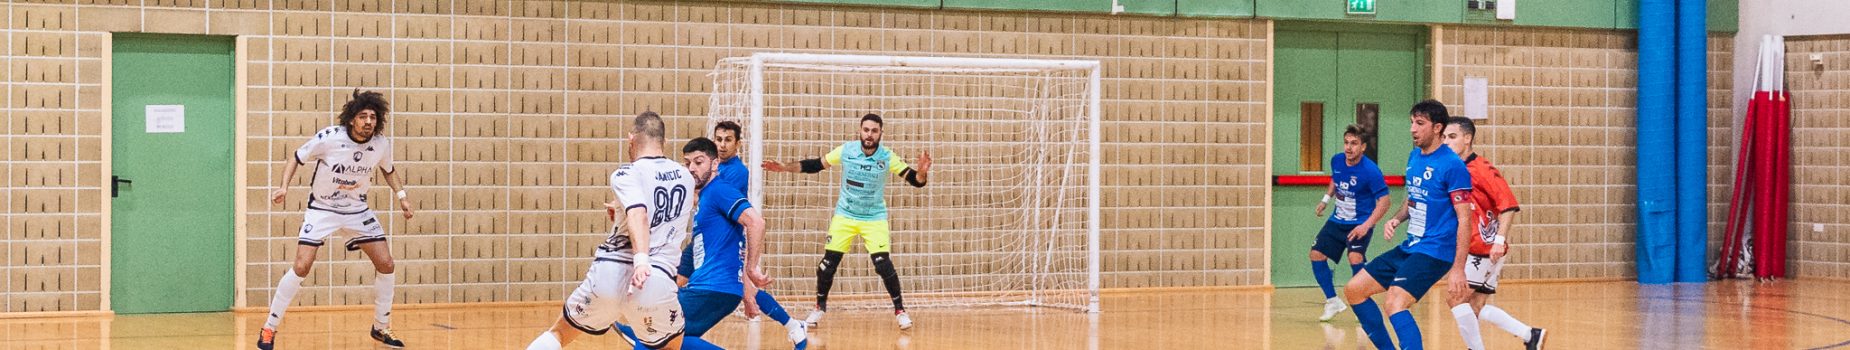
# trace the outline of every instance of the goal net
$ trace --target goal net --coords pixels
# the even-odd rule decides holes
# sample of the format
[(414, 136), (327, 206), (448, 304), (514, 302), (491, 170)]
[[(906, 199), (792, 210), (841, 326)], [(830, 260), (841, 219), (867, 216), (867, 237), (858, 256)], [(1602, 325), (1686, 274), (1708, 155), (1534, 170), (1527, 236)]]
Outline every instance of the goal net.
[[(714, 69), (707, 134), (722, 120), (743, 125), (741, 159), (752, 170), (750, 196), (768, 219), (766, 269), (779, 280), (771, 291), (794, 300), (811, 299), (815, 292), (815, 275), (842, 182), (839, 168), (816, 174), (765, 173), (760, 164), (766, 160), (782, 162), (821, 157), (834, 148), (852, 142), (844, 152), (859, 152), (860, 118), (867, 113), (881, 114), (885, 122), (881, 144), (916, 167), (920, 156), (928, 151), (934, 160), (926, 188), (913, 188), (896, 175), (887, 179), (886, 192), (893, 253), (907, 307), (1046, 306), (1096, 311), (1099, 282), (1099, 63), (1095, 61), (761, 53), (721, 60)], [(859, 239), (837, 269), (829, 301), (830, 310), (891, 307), (885, 288)]]

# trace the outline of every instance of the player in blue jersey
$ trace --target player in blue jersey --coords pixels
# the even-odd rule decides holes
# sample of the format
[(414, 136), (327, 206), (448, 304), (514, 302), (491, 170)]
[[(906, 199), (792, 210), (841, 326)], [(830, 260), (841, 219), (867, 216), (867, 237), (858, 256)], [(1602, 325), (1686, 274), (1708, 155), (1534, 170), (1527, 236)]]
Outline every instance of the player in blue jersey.
[(683, 150), (683, 158), (694, 177), (699, 198), (694, 219), (694, 230), (698, 238), (689, 246), (694, 252), (695, 267), (679, 297), (686, 318), (684, 346), (690, 349), (718, 348), (703, 339), (704, 334), (740, 306), (747, 283), (756, 286), (767, 286), (771, 281), (758, 264), (763, 252), (764, 218), (744, 194), (732, 186), (717, 181), (719, 152), (711, 140), (701, 137), (689, 141)]
[(1331, 183), (1322, 200), (1316, 207), (1316, 214), (1321, 216), (1333, 198), (1337, 207), (1319, 232), (1309, 253), (1313, 274), (1326, 299), (1324, 313), (1319, 317), (1319, 321), (1328, 321), (1347, 308), (1347, 304), (1336, 297), (1331, 269), (1326, 261), (1332, 259), (1341, 260), (1346, 254), (1353, 274), (1362, 269), (1374, 226), (1384, 217), (1389, 205), (1389, 190), (1382, 174), (1375, 162), (1364, 155), (1372, 133), (1360, 125), (1352, 124), (1345, 129), (1343, 153), (1331, 158)]
[(1419, 327), (1408, 309), (1442, 278), (1447, 279), (1447, 291), (1455, 296), (1467, 292), (1464, 265), (1469, 239), (1469, 219), (1473, 212), (1470, 175), (1461, 158), (1442, 142), (1441, 136), (1450, 117), (1445, 106), (1436, 100), (1425, 100), (1414, 105), (1410, 112), (1412, 138), (1415, 148), (1410, 152), (1406, 173), (1407, 202), (1387, 224), (1383, 237), (1391, 240), (1398, 224), (1408, 223), (1406, 242), (1378, 256), (1345, 286), (1344, 296), (1351, 305), (1364, 331), (1378, 349), (1394, 349), (1394, 343), (1381, 319), (1382, 311), (1370, 297), (1384, 292), (1387, 311), (1403, 349), (1424, 349)]
[(878, 114), (867, 114), (860, 119), (860, 142), (850, 141), (835, 148), (822, 158), (783, 163), (766, 160), (762, 166), (768, 171), (814, 173), (833, 167), (842, 167), (844, 171), (840, 193), (829, 229), (829, 240), (817, 272), (818, 280), (816, 309), (805, 319), (813, 326), (820, 320), (826, 310), (826, 303), (836, 269), (842, 257), (848, 252), (855, 237), (860, 237), (892, 300), (899, 329), (910, 329), (912, 322), (903, 305), (898, 274), (890, 258), (890, 235), (884, 191), (889, 175), (898, 175), (915, 187), (926, 187), (931, 161), (930, 152), (922, 153), (917, 169), (909, 166), (901, 156), (880, 144), (883, 133), (883, 120)]
[[(742, 129), (736, 122), (724, 121), (717, 124), (712, 131), (714, 136), (713, 140), (718, 148), (720, 162), (713, 183), (732, 187), (749, 198), (750, 171), (739, 157), (742, 140)], [(746, 284), (746, 294), (753, 297), (744, 299), (745, 309), (748, 316), (758, 311), (787, 327), (788, 337), (793, 344), (803, 344), (807, 338), (807, 323), (800, 320), (793, 320), (782, 306), (769, 292), (757, 289), (754, 285)]]

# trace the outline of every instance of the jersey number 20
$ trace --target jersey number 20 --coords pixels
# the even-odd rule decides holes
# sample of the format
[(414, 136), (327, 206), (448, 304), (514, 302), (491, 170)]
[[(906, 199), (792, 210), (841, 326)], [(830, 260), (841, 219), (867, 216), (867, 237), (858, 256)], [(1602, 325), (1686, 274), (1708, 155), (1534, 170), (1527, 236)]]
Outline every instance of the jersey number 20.
[(655, 188), (653, 196), (656, 212), (653, 214), (650, 226), (655, 227), (665, 222), (671, 221), (676, 219), (680, 216), (687, 197), (687, 189), (682, 185), (675, 185), (672, 189), (661, 187)]

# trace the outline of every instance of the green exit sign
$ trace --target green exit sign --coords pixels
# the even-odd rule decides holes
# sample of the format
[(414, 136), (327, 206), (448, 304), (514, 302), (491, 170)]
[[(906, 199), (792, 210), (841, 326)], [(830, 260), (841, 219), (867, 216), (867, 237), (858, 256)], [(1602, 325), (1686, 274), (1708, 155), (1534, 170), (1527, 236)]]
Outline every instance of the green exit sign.
[(1347, 13), (1353, 15), (1372, 15), (1376, 13), (1376, 0), (1347, 0)]

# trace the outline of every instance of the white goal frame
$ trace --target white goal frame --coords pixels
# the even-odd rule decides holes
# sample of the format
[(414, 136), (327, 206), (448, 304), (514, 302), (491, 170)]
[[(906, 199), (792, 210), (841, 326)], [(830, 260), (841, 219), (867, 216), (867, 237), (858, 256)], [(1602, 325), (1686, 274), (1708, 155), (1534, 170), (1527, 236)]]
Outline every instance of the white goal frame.
[[(1099, 312), (1101, 281), (1100, 233), (1101, 217), (1099, 206), (1101, 201), (1101, 120), (1102, 64), (1095, 60), (1066, 60), (866, 55), (787, 53), (754, 53), (746, 59), (749, 72), (748, 92), (750, 99), (748, 111), (747, 140), (750, 150), (763, 150), (765, 139), (764, 69), (767, 64), (863, 66), (917, 68), (971, 69), (1008, 71), (1085, 71), (1088, 75), (1087, 117), (1089, 157), (1087, 167), (1086, 247), (1088, 276), (1087, 286), (1089, 295), (1083, 310), (1093, 313)], [(764, 161), (764, 151), (749, 152), (747, 163), (752, 186), (748, 195), (753, 203), (763, 203), (764, 170), (757, 165)], [(1036, 306), (1032, 299), (1024, 305)]]

